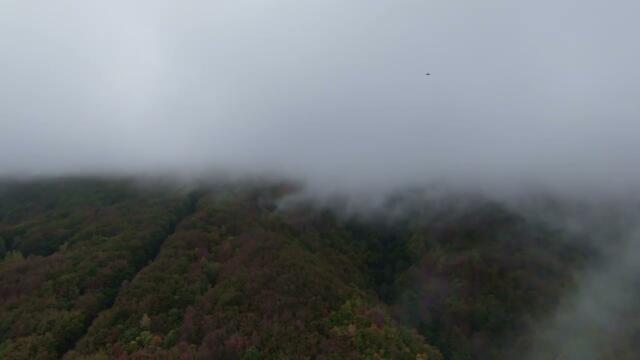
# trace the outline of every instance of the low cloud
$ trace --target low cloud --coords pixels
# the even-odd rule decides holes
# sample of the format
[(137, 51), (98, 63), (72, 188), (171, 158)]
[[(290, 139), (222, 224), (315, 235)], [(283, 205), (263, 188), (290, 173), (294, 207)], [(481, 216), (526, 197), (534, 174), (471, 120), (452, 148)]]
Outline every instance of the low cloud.
[(611, 7), (596, 1), (543, 1), (533, 4), (457, 2), (325, 1), (309, 4), (288, 0), (266, 2), (251, 0), (206, 2), (196, 0), (177, 3), (154, 1), (94, 3), (75, 1), (26, 3), (17, 1), (6, 3), (0, 16), (0, 84), (0, 172), (4, 175), (29, 174), (173, 172), (183, 174), (201, 173), (216, 169), (234, 172), (279, 174), (301, 179), (323, 189), (385, 189), (440, 181), (475, 184), (499, 189), (531, 184), (566, 189), (628, 190), (640, 181), (640, 127), (637, 122), (640, 72), (636, 63), (640, 50), (636, 37), (639, 29), (634, 17), (640, 9), (637, 2), (622, 1)]

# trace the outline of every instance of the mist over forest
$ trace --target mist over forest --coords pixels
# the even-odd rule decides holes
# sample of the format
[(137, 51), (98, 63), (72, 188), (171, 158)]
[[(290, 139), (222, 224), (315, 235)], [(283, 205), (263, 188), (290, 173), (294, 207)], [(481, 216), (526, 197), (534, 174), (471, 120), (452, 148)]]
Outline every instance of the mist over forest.
[(0, 359), (200, 358), (231, 359), (365, 358), (376, 359), (634, 359), (638, 351), (640, 276), (640, 132), (638, 15), (640, 3), (624, 0), (611, 4), (598, 1), (544, 0), (533, 3), (454, 1), (327, 0), (311, 3), (287, 0), (83, 2), (8, 1), (0, 12), (0, 270)]
[(68, 1), (62, 4), (9, 2), (0, 16), (0, 43), (5, 50), (0, 71), (2, 77), (0, 159), (3, 174), (46, 174), (174, 171), (179, 173), (206, 172), (213, 168), (242, 172), (267, 172), (302, 178), (325, 187), (382, 188), (440, 181), (509, 185), (534, 184), (571, 190), (582, 187), (623, 191), (636, 186), (638, 178), (638, 83), (640, 73), (634, 63), (640, 51), (634, 15), (639, 9), (636, 2), (624, 0), (611, 7), (598, 1), (543, 1), (530, 4), (454, 2), (326, 1), (312, 5), (286, 0), (265, 2), (243, 0), (215, 2), (193, 1), (183, 4), (149, 1), (96, 4)]

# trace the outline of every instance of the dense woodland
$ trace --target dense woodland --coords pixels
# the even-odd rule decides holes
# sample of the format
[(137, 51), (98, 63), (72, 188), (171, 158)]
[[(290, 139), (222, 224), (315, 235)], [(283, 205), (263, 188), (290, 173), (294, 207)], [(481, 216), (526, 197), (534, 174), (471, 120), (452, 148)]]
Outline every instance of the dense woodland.
[[(572, 291), (582, 270), (598, 261), (599, 253), (581, 241), (545, 223), (533, 221), (499, 203), (479, 196), (450, 196), (432, 202), (410, 192), (389, 199), (385, 207), (364, 215), (341, 211), (340, 203), (318, 206), (308, 200), (282, 206), (283, 200), (296, 191), (296, 187), (285, 183), (249, 182), (179, 185), (160, 182), (144, 183), (127, 179), (78, 178), (3, 182), (0, 192), (0, 359), (109, 359), (113, 358), (244, 359), (515, 359), (535, 350), (544, 359), (562, 358), (551, 349), (535, 349), (535, 324), (552, 314), (564, 296)], [(635, 328), (619, 336), (615, 359), (632, 359)], [(402, 209), (390, 217), (384, 209)]]

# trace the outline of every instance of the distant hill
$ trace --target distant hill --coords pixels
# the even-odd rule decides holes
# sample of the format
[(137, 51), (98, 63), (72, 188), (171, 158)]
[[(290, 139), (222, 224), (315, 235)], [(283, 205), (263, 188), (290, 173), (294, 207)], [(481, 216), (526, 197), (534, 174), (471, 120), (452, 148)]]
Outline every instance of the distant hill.
[[(389, 207), (402, 210), (387, 218), (384, 207), (368, 215), (347, 215), (336, 206), (320, 206), (310, 201), (281, 206), (281, 200), (297, 190), (288, 184), (255, 182), (181, 186), (161, 183), (146, 186), (129, 179), (72, 178), (2, 183), (0, 190), (0, 359), (100, 359), (123, 358), (237, 359), (514, 359), (535, 351), (552, 360), (555, 349), (537, 349), (535, 325), (552, 314), (565, 296), (574, 290), (583, 271), (601, 258), (597, 249), (544, 222), (534, 220), (498, 202), (481, 197), (453, 196), (433, 201), (406, 193), (389, 200)], [(635, 351), (623, 337), (636, 332), (632, 326), (615, 344), (617, 359), (633, 359)]]

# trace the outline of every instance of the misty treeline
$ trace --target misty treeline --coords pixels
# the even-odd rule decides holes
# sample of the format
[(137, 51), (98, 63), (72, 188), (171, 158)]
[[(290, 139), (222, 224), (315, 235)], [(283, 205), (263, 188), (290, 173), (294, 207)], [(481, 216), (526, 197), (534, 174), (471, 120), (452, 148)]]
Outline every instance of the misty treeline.
[[(593, 207), (541, 193), (507, 201), (472, 192), (436, 192), (419, 188), (385, 195), (374, 207), (354, 205), (347, 196), (321, 200), (305, 194), (296, 183), (270, 181), (199, 182), (140, 181), (131, 179), (65, 178), (2, 182), (0, 192), (0, 359), (99, 359), (122, 358), (247, 359), (323, 358), (328, 359), (523, 359), (635, 359), (640, 328), (637, 305), (620, 298), (621, 292), (637, 292), (636, 282), (629, 280), (618, 286), (600, 287), (594, 285), (616, 283), (618, 277), (638, 278), (629, 269), (616, 267), (612, 257), (624, 249), (634, 249), (628, 235), (638, 206), (613, 203)], [(599, 311), (611, 321), (590, 322), (589, 311)], [(598, 296), (609, 300), (587, 306), (595, 288)], [(604, 279), (591, 276), (606, 268)], [(617, 305), (614, 318), (606, 305)], [(633, 265), (633, 255), (624, 261)]]

